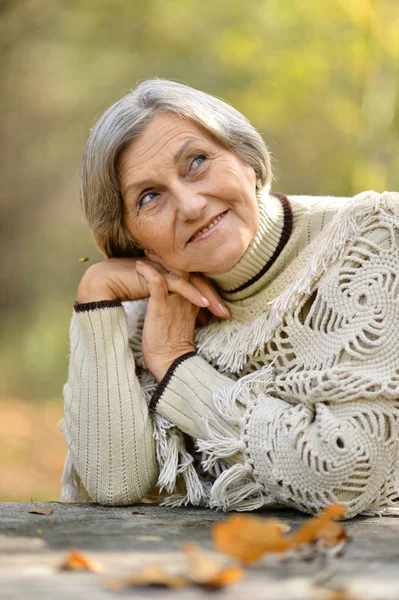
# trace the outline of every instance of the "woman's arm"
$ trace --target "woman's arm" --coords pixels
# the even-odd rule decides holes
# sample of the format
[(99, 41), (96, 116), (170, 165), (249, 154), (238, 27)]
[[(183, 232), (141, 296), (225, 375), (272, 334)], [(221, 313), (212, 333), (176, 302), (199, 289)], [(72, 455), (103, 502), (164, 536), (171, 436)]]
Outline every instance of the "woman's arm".
[[(94, 265), (85, 273), (79, 286), (78, 299), (70, 330), (71, 352), (68, 382), (64, 388), (65, 410), (64, 436), (71, 454), (73, 465), (90, 497), (101, 504), (128, 504), (140, 500), (156, 482), (157, 470), (152, 422), (144, 395), (136, 376), (134, 356), (129, 346), (126, 316), (120, 301), (148, 297), (148, 286), (145, 280), (136, 273), (136, 258), (114, 259)], [(221, 312), (221, 298), (205, 278), (195, 275), (188, 280), (166, 271), (158, 265), (151, 263), (169, 290), (188, 297), (191, 301), (201, 306), (205, 304), (215, 313)]]
[(152, 422), (148, 412), (147, 404), (135, 373), (135, 364), (133, 354), (129, 346), (126, 315), (119, 301), (76, 305), (70, 330), (71, 350), (68, 381), (64, 388), (65, 408), (64, 436), (71, 453), (74, 466), (87, 492), (94, 501), (107, 505), (127, 505), (141, 500), (156, 481), (158, 471), (155, 456)]

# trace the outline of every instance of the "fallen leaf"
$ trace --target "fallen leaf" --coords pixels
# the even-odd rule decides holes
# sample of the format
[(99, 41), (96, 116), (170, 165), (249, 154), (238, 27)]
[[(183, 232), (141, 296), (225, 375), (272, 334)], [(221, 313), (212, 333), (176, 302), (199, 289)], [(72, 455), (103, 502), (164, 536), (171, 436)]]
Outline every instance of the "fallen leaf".
[(41, 534), (43, 533), (43, 530), (39, 528), (37, 530), (36, 528), (36, 533), (40, 535)]
[(264, 519), (248, 515), (236, 515), (220, 523), (215, 524), (212, 530), (215, 549), (220, 552), (233, 557), (245, 564), (252, 564), (259, 560), (262, 555), (269, 553), (282, 553), (319, 540), (327, 546), (332, 547), (344, 542), (348, 539), (344, 526), (335, 521), (345, 516), (346, 509), (344, 505), (336, 503), (327, 507), (318, 515), (309, 519), (292, 535), (285, 535), (289, 530), (289, 526), (275, 519)]
[(225, 521), (216, 524), (212, 530), (214, 545), (216, 550), (227, 555), (235, 558), (246, 564), (251, 564), (256, 562), (264, 553), (279, 553), (284, 552), (295, 547), (295, 542), (290, 538), (283, 536), (286, 529), (285, 525), (279, 521), (274, 519), (262, 519), (258, 517), (246, 515), (234, 515)]
[(30, 508), (29, 513), (42, 515), (47, 516), (51, 515), (53, 512), (51, 508), (44, 507), (40, 507), (36, 505), (35, 505)]
[(195, 544), (186, 544), (183, 548), (187, 558), (187, 571), (186, 575), (191, 582), (208, 588), (217, 589), (230, 585), (242, 579), (244, 572), (242, 568), (238, 566), (223, 566), (220, 561), (212, 557)]
[(89, 261), (89, 257), (81, 257), (83, 258), (79, 258), (79, 263), (84, 263), (88, 261)]
[(145, 515), (145, 512), (138, 510), (132, 510), (132, 514), (139, 515)]
[(326, 546), (334, 546), (349, 539), (345, 527), (340, 523), (332, 521), (325, 524), (321, 530), (319, 537)]
[[(346, 513), (346, 506), (336, 503), (325, 508), (320, 514), (310, 518), (292, 535), (297, 545), (309, 544), (319, 539), (323, 539), (324, 534), (327, 545), (331, 545), (347, 539), (344, 527), (333, 522), (337, 519), (342, 519)], [(334, 537), (336, 540), (334, 543)]]
[(186, 587), (188, 583), (187, 579), (182, 576), (167, 572), (165, 569), (156, 564), (148, 564), (140, 571), (132, 575), (119, 579), (111, 579), (105, 582), (106, 587), (113, 591), (119, 591), (131, 587), (139, 587), (152, 586), (172, 588), (177, 588)]
[(89, 571), (99, 573), (105, 572), (105, 567), (100, 563), (88, 557), (79, 551), (73, 549), (59, 567), (60, 570), (83, 571)]

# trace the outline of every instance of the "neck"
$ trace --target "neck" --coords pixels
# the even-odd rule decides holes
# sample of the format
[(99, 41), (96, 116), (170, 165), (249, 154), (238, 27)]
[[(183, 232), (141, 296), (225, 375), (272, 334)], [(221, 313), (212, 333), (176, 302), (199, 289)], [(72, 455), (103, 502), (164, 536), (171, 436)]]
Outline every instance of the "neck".
[(272, 195), (268, 186), (259, 193), (259, 229), (244, 254), (234, 266), (223, 274), (217, 274), (207, 273), (206, 275), (216, 283), (222, 295), (231, 301), (248, 297), (268, 282), (268, 271), (280, 254), (289, 238), (292, 227), (292, 213), (289, 201), (286, 197), (280, 194)]

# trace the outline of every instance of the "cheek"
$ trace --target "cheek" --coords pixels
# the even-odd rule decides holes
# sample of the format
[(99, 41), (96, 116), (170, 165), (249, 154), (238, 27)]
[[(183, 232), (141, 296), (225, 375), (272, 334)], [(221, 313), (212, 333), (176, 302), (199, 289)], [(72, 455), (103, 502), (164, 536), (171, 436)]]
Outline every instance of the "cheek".
[(131, 217), (125, 220), (126, 226), (136, 242), (142, 249), (146, 249), (150, 247), (151, 242), (150, 240), (154, 239), (151, 223), (148, 223), (147, 220), (140, 217), (134, 216), (134, 219), (131, 215)]
[(236, 160), (225, 165), (223, 176), (221, 183), (228, 182), (227, 186), (230, 190), (234, 190), (241, 196), (245, 195), (246, 197), (253, 196), (256, 200), (256, 175), (254, 169), (250, 166), (244, 163), (237, 158)]

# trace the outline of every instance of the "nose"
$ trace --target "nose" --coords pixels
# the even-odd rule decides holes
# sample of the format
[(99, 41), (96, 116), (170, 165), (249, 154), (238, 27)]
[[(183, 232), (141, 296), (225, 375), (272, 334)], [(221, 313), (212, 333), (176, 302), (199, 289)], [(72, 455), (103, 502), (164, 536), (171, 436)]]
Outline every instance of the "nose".
[(193, 187), (189, 185), (181, 185), (174, 190), (174, 197), (179, 219), (183, 222), (190, 221), (194, 221), (203, 216), (206, 210), (207, 205), (207, 201), (206, 197)]

